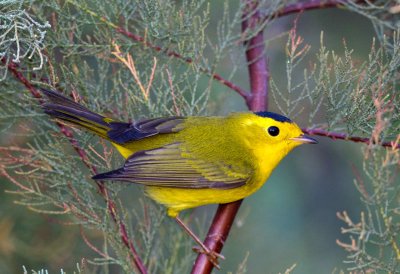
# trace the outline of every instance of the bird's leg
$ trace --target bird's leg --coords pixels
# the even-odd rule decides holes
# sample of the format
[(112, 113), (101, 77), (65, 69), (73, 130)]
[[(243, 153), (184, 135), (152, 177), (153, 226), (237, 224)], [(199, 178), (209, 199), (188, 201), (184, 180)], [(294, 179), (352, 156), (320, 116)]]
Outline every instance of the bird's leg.
[(220, 269), (218, 259), (224, 259), (226, 258), (222, 255), (214, 251), (212, 251), (204, 245), (204, 244), (191, 230), (187, 225), (185, 225), (183, 221), (177, 216), (176, 218), (175, 216), (175, 220), (185, 231), (200, 247), (201, 248), (193, 248), (194, 251), (205, 254), (217, 269)]

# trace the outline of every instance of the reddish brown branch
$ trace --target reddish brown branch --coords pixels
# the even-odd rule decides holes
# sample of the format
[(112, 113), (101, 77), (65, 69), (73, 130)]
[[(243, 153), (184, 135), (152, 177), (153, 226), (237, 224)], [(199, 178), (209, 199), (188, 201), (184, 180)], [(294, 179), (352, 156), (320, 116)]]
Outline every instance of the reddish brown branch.
[[(97, 182), (98, 189), (107, 203), (108, 210), (113, 220), (118, 226), (122, 242), (130, 251), (133, 258), (133, 262), (137, 268), (142, 274), (146, 274), (147, 270), (140, 258), (132, 242), (129, 238), (125, 225), (122, 221), (117, 218), (117, 207), (113, 201), (109, 197), (107, 189), (102, 182)], [(57, 123), (60, 129), (61, 133), (65, 135), (73, 147), (80, 157), (83, 162), (93, 173), (97, 174), (96, 167), (91, 164), (85, 151), (80, 147), (78, 142), (73, 136), (72, 131), (61, 123)], [(27, 88), (34, 98), (38, 98), (40, 103), (43, 103), (42, 95), (18, 69), (18, 66), (14, 63), (10, 61), (8, 64), (8, 70), (13, 74), (15, 78), (23, 84)], [(4, 58), (1, 62), (5, 63)]]
[[(135, 41), (142, 43), (147, 47), (152, 49), (158, 52), (164, 52), (168, 56), (174, 57), (179, 59), (189, 64), (194, 62), (193, 59), (185, 57), (175, 51), (163, 49), (162, 47), (153, 44), (147, 41), (142, 37), (133, 33), (132, 33), (127, 30), (117, 26), (116, 31), (119, 33)], [(247, 104), (247, 100), (250, 95), (248, 92), (231, 82), (225, 79), (219, 74), (211, 74), (206, 68), (201, 68), (200, 70), (213, 78), (222, 84), (235, 91), (245, 99)]]
[(286, 6), (274, 14), (274, 16), (279, 17), (289, 15), (295, 13), (297, 13), (308, 10), (337, 7), (342, 6), (347, 2), (353, 1), (351, 2), (356, 3), (364, 3), (367, 1), (363, 0), (355, 0), (357, 1), (351, 0), (309, 0), (309, 1), (290, 4)]
[[(350, 136), (346, 134), (342, 133), (326, 131), (326, 130), (315, 128), (317, 129), (312, 129), (304, 128), (306, 129), (302, 129), (304, 133), (311, 135), (321, 136), (330, 138), (336, 140), (345, 140), (354, 142), (358, 142), (367, 144), (371, 144), (374, 143), (370, 138), (354, 136)], [(384, 142), (377, 144), (384, 147), (388, 147), (400, 149), (400, 144), (395, 141), (387, 141), (389, 142)]]
[[(266, 111), (268, 104), (268, 85), (270, 76), (266, 58), (264, 53), (265, 47), (264, 36), (263, 31), (261, 31), (248, 41), (245, 41), (244, 46), (247, 48), (246, 53), (246, 58), (248, 63), (248, 67), (250, 82), (250, 88), (252, 96), (249, 105), (249, 109), (252, 111)], [(259, 12), (254, 12), (252, 11), (258, 8), (258, 1), (253, 1), (247, 0), (247, 11), (245, 10), (244, 18), (247, 18), (246, 13), (254, 13), (249, 19), (242, 22), (242, 32), (244, 33), (248, 29), (255, 29), (259, 23), (260, 24), (262, 17)]]
[(18, 72), (18, 67), (15, 63), (11, 61), (7, 64), (5, 58), (2, 58), (2, 62), (3, 64), (8, 66), (8, 70), (13, 74), (15, 78), (19, 80), (21, 83), (25, 85), (25, 86), (29, 91), (33, 97), (39, 99), (40, 101), (42, 97), (41, 94), (36, 89), (29, 81), (29, 80), (25, 78), (23, 74), (19, 71)]
[[(214, 251), (218, 253), (222, 250), (224, 243), (227, 238), (235, 217), (237, 213), (242, 202), (242, 200), (232, 203), (219, 205), (219, 206), (212, 222), (212, 224), (208, 232), (204, 243), (209, 249)], [(204, 254), (200, 254), (197, 258), (191, 272), (193, 274), (198, 274), (211, 273), (214, 266)]]
[[(247, 102), (250, 110), (255, 111), (262, 111), (267, 109), (267, 100), (269, 75), (266, 58), (264, 54), (264, 38), (262, 30), (248, 41), (245, 42), (245, 46), (247, 47), (246, 56), (248, 64), (251, 92), (251, 96), (248, 97)], [(227, 238), (231, 227), (242, 202), (241, 200), (232, 203), (219, 205), (218, 209), (215, 215), (205, 241), (205, 245), (211, 250), (220, 253)], [(245, 0), (247, 5), (244, 16), (245, 19), (249, 13), (253, 14), (249, 19), (244, 21), (242, 25), (242, 31), (244, 32), (249, 28), (255, 28), (261, 19), (259, 12), (254, 12), (258, 7), (258, 2), (251, 0)], [(199, 254), (192, 268), (192, 274), (199, 274), (210, 273), (214, 267), (205, 254)]]

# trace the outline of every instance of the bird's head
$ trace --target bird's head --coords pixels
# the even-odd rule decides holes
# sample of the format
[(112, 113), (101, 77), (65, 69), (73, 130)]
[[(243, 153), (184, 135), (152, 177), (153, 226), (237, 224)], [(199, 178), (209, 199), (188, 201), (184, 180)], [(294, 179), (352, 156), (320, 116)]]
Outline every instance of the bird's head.
[(261, 112), (256, 112), (253, 114), (257, 117), (254, 122), (260, 126), (265, 132), (264, 137), (264, 141), (270, 144), (286, 146), (289, 151), (294, 148), (300, 145), (305, 144), (314, 144), (319, 143), (314, 139), (305, 135), (298, 125), (288, 118), (282, 115), (271, 112), (263, 111)]
[(270, 153), (278, 159), (283, 157), (294, 148), (303, 144), (317, 144), (316, 140), (305, 135), (298, 125), (288, 118), (279, 114), (268, 112), (256, 112), (249, 115), (245, 115), (245, 119), (243, 121), (247, 128), (246, 133), (242, 133), (247, 137), (247, 141), (254, 151), (258, 156), (265, 155), (265, 153)]
[(255, 112), (254, 114), (261, 118), (256, 119), (256, 123), (265, 130), (266, 134), (265, 135), (269, 143), (285, 143), (291, 147), (295, 147), (302, 144), (314, 144), (319, 143), (314, 139), (305, 135), (298, 125), (288, 118), (282, 115), (271, 112)]

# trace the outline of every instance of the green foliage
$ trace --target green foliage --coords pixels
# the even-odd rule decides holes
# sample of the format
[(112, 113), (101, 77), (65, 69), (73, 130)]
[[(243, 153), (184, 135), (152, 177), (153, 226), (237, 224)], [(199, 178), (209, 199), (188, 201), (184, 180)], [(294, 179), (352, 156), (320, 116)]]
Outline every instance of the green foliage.
[[(44, 46), (43, 42), (47, 31), (50, 26), (48, 22), (42, 23), (37, 20), (24, 10), (22, 1), (2, 1), (0, 4), (0, 29), (1, 33), (0, 38), (0, 58), (5, 58), (0, 67), (0, 80), (4, 80), (7, 75), (7, 66), (10, 62), (19, 63), (25, 59), (28, 59), (29, 66), (32, 66), (32, 70), (41, 70), (46, 59), (45, 58), (42, 52)], [(35, 60), (34, 62), (30, 62), (30, 60)]]
[[(313, 127), (323, 128), (332, 131), (345, 132), (351, 135), (362, 135), (371, 134), (377, 123), (376, 116), (381, 111), (391, 109), (385, 112), (386, 125), (380, 140), (394, 140), (400, 129), (400, 113), (399, 109), (400, 103), (400, 96), (396, 89), (398, 85), (397, 79), (400, 62), (400, 37), (399, 32), (393, 32), (391, 37), (384, 37), (381, 46), (377, 47), (374, 40), (367, 60), (361, 64), (354, 61), (352, 56), (353, 51), (344, 44), (344, 55), (341, 56), (333, 51), (329, 51), (323, 42), (323, 32), (321, 36), (321, 47), (316, 57), (317, 62), (311, 64), (311, 69), (303, 68), (304, 79), (296, 81), (293, 77), (311, 47), (304, 43), (301, 37), (296, 34), (295, 28), (290, 32), (286, 50), (287, 54), (287, 85), (286, 89), (279, 88), (277, 84), (272, 78), (272, 93), (280, 111), (291, 117), (295, 117), (301, 114), (306, 107), (307, 111), (309, 124)], [(323, 116), (323, 123), (319, 122)], [(380, 105), (376, 105), (378, 100)]]
[[(13, 63), (29, 82), (45, 87), (53, 86), (73, 97), (93, 110), (126, 121), (133, 118), (179, 115), (203, 115), (213, 111), (212, 92), (216, 87), (214, 75), (220, 72), (229, 82), (246, 73), (245, 50), (240, 45), (263, 29), (271, 26), (282, 8), (298, 1), (263, 1), (259, 4), (262, 20), (257, 21), (254, 28), (241, 33), (241, 23), (255, 13), (242, 14), (246, 7), (244, 0), (235, 4), (226, 0), (220, 13), (213, 15), (213, 1), (97, 1), (56, 1), (0, 1), (0, 71), (2, 80), (0, 88), (0, 128), (2, 135), (0, 174), (16, 186), (7, 193), (15, 195), (16, 203), (34, 212), (69, 222), (80, 227), (82, 240), (94, 254), (87, 262), (110, 274), (116, 265), (128, 274), (134, 267), (131, 251), (122, 240), (121, 223), (127, 227), (127, 236), (133, 240), (140, 256), (150, 273), (188, 273), (195, 256), (191, 251), (192, 243), (176, 226), (166, 219), (164, 210), (145, 199), (141, 190), (122, 184), (107, 185), (107, 195), (90, 179), (93, 171), (87, 164), (101, 172), (121, 165), (122, 160), (110, 146), (97, 138), (73, 129), (74, 138), (86, 155), (78, 155), (73, 149), (71, 139), (60, 133), (62, 129), (47, 117), (39, 107), (39, 100), (26, 92), (21, 80), (9, 71), (9, 65)], [(399, 223), (399, 149), (385, 149), (380, 146), (384, 141), (398, 140), (400, 129), (400, 97), (399, 93), (400, 43), (399, 23), (395, 15), (388, 12), (395, 1), (368, 1), (366, 5), (351, 3), (345, 7), (370, 19), (376, 30), (377, 40), (372, 43), (368, 61), (356, 62), (353, 51), (344, 43), (342, 55), (324, 45), (323, 33), (319, 50), (313, 57), (311, 48), (298, 34), (295, 27), (288, 33), (286, 49), (286, 85), (279, 84), (279, 79), (271, 79), (270, 86), (274, 105), (285, 115), (306, 120), (309, 128), (370, 138), (374, 142), (363, 149), (364, 161), (362, 166), (355, 168), (355, 183), (365, 207), (357, 224), (345, 212), (338, 215), (348, 226), (341, 231), (350, 235), (350, 244), (338, 242), (348, 253), (349, 270), (399, 272), (400, 248), (398, 243)], [(237, 268), (237, 273), (246, 273), (247, 255)], [(86, 236), (93, 231), (100, 232), (98, 236)], [(110, 211), (110, 200), (116, 205)], [(293, 271), (294, 265), (284, 273)], [(199, 230), (205, 230), (201, 222)]]
[(338, 216), (345, 222), (347, 227), (342, 229), (343, 233), (350, 234), (351, 244), (346, 244), (340, 243), (349, 253), (346, 262), (350, 265), (349, 270), (373, 270), (378, 272), (395, 273), (399, 271), (400, 248), (398, 238), (400, 230), (399, 205), (399, 199), (398, 195), (400, 188), (398, 181), (398, 170), (400, 159), (400, 155), (398, 151), (394, 150), (384, 150), (372, 146), (365, 148), (363, 167), (364, 174), (356, 173), (358, 175), (354, 181), (357, 188), (361, 194), (361, 198), (365, 205), (366, 210), (362, 212), (358, 223), (353, 222), (346, 212)]

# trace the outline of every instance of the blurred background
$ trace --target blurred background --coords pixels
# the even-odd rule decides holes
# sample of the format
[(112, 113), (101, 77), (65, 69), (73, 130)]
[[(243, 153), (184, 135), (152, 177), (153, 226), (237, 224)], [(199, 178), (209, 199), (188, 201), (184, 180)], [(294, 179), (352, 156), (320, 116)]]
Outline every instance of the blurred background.
[[(261, 190), (244, 201), (229, 237), (222, 252), (226, 258), (221, 264), (222, 270), (215, 273), (237, 272), (240, 264), (247, 259), (246, 266), (248, 273), (279, 273), (296, 264), (293, 273), (330, 273), (347, 268), (343, 262), (346, 258), (346, 252), (335, 243), (337, 239), (348, 243), (348, 237), (343, 237), (340, 230), (343, 223), (336, 217), (336, 213), (345, 210), (352, 216), (358, 216), (362, 208), (358, 193), (353, 183), (352, 165), (359, 166), (362, 158), (361, 144), (339, 141), (317, 137), (320, 143), (312, 146), (301, 146), (284, 159)], [(69, 274), (76, 269), (76, 264), (81, 262), (81, 258), (89, 258), (96, 256), (81, 239), (78, 226), (63, 225), (53, 219), (26, 209), (23, 205), (14, 204), (14, 197), (3, 190), (13, 190), (15, 186), (1, 176), (0, 209), (0, 273), (23, 273), (23, 265), (28, 269), (47, 269), (52, 273), (58, 273), (61, 268)], [(370, 49), (374, 32), (370, 21), (356, 14), (342, 9), (331, 8), (306, 12), (299, 15), (288, 16), (277, 20), (265, 30), (266, 37), (273, 37), (292, 28), (294, 20), (298, 17), (298, 32), (311, 47), (311, 51), (307, 58), (314, 60), (319, 48), (321, 31), (324, 32), (325, 45), (338, 53), (344, 53), (343, 40), (349, 49), (355, 49), (353, 57), (361, 62), (365, 61)], [(242, 99), (235, 93), (216, 83), (211, 94), (209, 113), (221, 115), (234, 111), (245, 111), (246, 107)], [(267, 51), (271, 75), (283, 88), (285, 83), (285, 48), (287, 36), (272, 40), (268, 45)], [(195, 215), (209, 223), (215, 211), (216, 206), (207, 206), (193, 210)], [(248, 75), (244, 73), (233, 80), (240, 86), (248, 88)], [(217, 20), (222, 8), (214, 3), (212, 7), (213, 20)], [(0, 136), (2, 147), (11, 143), (7, 136)], [(270, 97), (269, 111), (278, 111)], [(308, 126), (301, 116), (296, 121), (302, 126)], [(165, 220), (166, 225), (176, 225), (170, 220)], [(116, 268), (110, 273), (118, 273), (120, 269)], [(224, 68), (222, 63), (220, 70), (223, 75)], [(192, 214), (188, 211), (185, 216)]]

